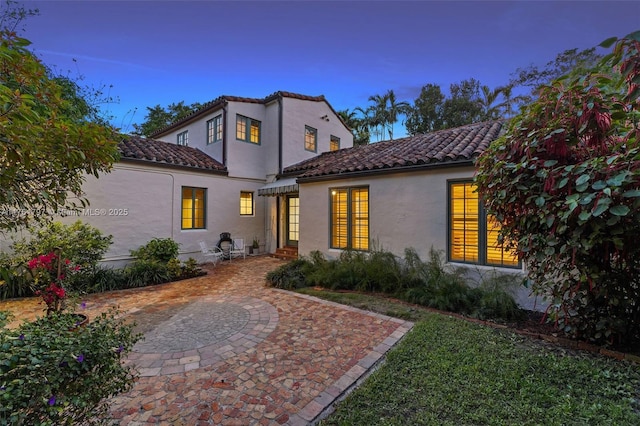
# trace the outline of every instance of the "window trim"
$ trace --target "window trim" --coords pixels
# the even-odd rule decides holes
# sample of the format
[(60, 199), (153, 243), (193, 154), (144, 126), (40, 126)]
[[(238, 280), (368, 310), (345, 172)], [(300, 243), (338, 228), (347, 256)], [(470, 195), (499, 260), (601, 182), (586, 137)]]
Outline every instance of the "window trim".
[[(340, 149), (340, 138), (336, 136), (332, 135), (330, 135), (329, 150), (330, 152), (335, 151)], [(337, 143), (337, 148), (334, 150), (331, 149), (333, 141)]]
[[(240, 191), (240, 216), (245, 217), (251, 217), (255, 216), (255, 201), (254, 192), (252, 191)], [(249, 213), (243, 213), (243, 196), (244, 194), (248, 194), (250, 195), (251, 207), (251, 212)]]
[(519, 258), (516, 265), (512, 265), (501, 263), (489, 263), (487, 260), (487, 238), (488, 228), (487, 213), (480, 197), (478, 195), (478, 260), (474, 261), (453, 259), (452, 252), (453, 247), (452, 244), (452, 201), (452, 186), (458, 184), (470, 184), (474, 185), (473, 179), (451, 179), (447, 181), (447, 261), (453, 263), (458, 263), (497, 268), (522, 269), (522, 263)]
[[(181, 186), (181, 196), (180, 198), (181, 202), (180, 207), (181, 211), (180, 218), (181, 230), (200, 230), (207, 229), (207, 188), (186, 186)], [(203, 227), (196, 227), (194, 221), (196, 220), (195, 209), (195, 196), (196, 190), (203, 190)], [(192, 205), (191, 209), (192, 213), (191, 222), (191, 227), (184, 227), (184, 210), (183, 203), (185, 199), (183, 194), (185, 189), (190, 189), (192, 194), (191, 195)]]
[[(318, 131), (317, 129), (307, 125), (305, 125), (304, 142), (304, 149), (307, 151), (317, 153), (318, 142)], [(308, 143), (307, 138), (308, 134), (313, 136), (313, 149), (308, 148)]]
[(214, 144), (222, 141), (223, 133), (222, 115), (221, 114), (214, 117), (206, 122), (207, 138), (207, 145)]
[[(370, 189), (369, 185), (359, 185), (355, 186), (330, 187), (328, 192), (329, 202), (329, 249), (346, 250), (350, 250), (366, 252), (370, 251), (370, 226), (371, 220), (370, 211)], [(352, 211), (352, 194), (354, 190), (362, 190), (366, 188), (367, 194), (367, 216), (366, 220), (367, 230), (367, 248), (354, 248), (353, 245), (354, 237), (352, 232), (354, 224), (354, 214)], [(346, 206), (347, 210), (346, 215), (346, 238), (347, 242), (345, 247), (340, 247), (333, 244), (334, 228), (333, 203), (333, 192), (343, 190), (347, 192)]]
[[(185, 130), (185, 131), (178, 133), (176, 136), (177, 139), (176, 144), (180, 146), (188, 146), (188, 130)], [(182, 144), (181, 142), (182, 140)]]
[[(236, 140), (242, 141), (256, 145), (261, 145), (261, 121), (240, 114), (236, 114)], [(238, 126), (240, 122), (244, 122), (245, 132), (244, 130), (245, 135), (244, 138), (239, 137)], [(257, 125), (257, 141), (252, 141), (252, 135), (251, 130), (255, 122)]]

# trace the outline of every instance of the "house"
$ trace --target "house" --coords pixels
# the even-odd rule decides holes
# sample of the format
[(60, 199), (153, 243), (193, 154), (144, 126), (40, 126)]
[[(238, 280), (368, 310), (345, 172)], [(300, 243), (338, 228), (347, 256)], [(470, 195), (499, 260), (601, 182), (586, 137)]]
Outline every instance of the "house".
[[(113, 236), (113, 243), (104, 261), (118, 266), (132, 259), (129, 252), (154, 238), (172, 238), (179, 243), (182, 257), (200, 257), (199, 240), (215, 244), (223, 231), (250, 244), (255, 237), (271, 252), (284, 245), (296, 246), (299, 237), (298, 220), (297, 186), (294, 181), (273, 183), (286, 167), (316, 156), (323, 152), (353, 146), (353, 137), (349, 129), (323, 96), (309, 96), (285, 92), (277, 92), (264, 98), (249, 98), (222, 96), (206, 104), (199, 110), (159, 131), (150, 139), (128, 136), (118, 145), (122, 157), (110, 173), (96, 178), (89, 176), (82, 188), (91, 205), (77, 214), (73, 212), (58, 212), (65, 223), (80, 219)], [(258, 197), (260, 190), (266, 197)]]
[[(405, 248), (413, 247), (422, 259), (427, 259), (431, 248), (444, 251), (448, 264), (466, 266), (472, 275), (496, 272), (521, 274), (523, 268), (516, 255), (504, 248), (498, 240), (499, 224), (486, 213), (473, 184), (475, 170), (474, 161), (503, 131), (505, 121), (490, 121), (398, 139), (324, 153), (284, 168), (280, 178), (287, 183), (295, 180), (299, 189), (299, 255), (307, 255), (315, 249), (334, 259), (343, 249), (370, 250), (372, 243), (402, 257)], [(515, 294), (519, 305), (531, 308), (536, 304), (525, 288)]]

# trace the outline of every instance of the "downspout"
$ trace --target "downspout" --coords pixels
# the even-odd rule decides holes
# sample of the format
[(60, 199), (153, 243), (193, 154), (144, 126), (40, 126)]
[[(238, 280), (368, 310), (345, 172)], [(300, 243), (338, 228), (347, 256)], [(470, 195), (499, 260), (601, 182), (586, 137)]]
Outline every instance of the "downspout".
[[(283, 166), (283, 98), (281, 93), (278, 98), (278, 175), (282, 174)], [(276, 249), (281, 247), (280, 243), (281, 239), (281, 218), (280, 211), (281, 197), (279, 194), (276, 199)]]
[(227, 133), (228, 135), (227, 128), (227, 110), (228, 102), (225, 100), (223, 104), (223, 113), (222, 117), (223, 127), (223, 141), (222, 163), (226, 168), (227, 164)]

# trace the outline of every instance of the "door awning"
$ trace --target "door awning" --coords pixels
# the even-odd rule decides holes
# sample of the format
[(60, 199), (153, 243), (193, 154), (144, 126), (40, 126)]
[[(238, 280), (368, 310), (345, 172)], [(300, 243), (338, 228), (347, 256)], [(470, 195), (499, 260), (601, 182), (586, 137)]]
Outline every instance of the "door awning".
[(258, 196), (275, 196), (285, 194), (296, 193), (299, 191), (299, 187), (296, 182), (296, 178), (285, 178), (267, 184), (261, 188), (258, 189)]

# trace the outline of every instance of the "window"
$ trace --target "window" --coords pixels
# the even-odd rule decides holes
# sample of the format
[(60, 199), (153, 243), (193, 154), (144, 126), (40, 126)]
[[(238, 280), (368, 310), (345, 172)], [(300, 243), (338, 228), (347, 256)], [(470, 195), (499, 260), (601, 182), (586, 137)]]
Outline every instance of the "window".
[(331, 135), (330, 140), (330, 151), (335, 151), (340, 149), (340, 138), (339, 138), (335, 136)]
[(491, 216), (487, 215), (476, 191), (475, 183), (470, 182), (449, 182), (449, 260), (461, 262), (496, 266), (515, 267), (520, 266), (516, 253), (505, 248), (498, 238), (500, 224)]
[(236, 126), (236, 139), (256, 144), (260, 144), (261, 122), (241, 115), (237, 115)]
[(177, 135), (177, 144), (179, 145), (188, 146), (188, 131), (185, 131), (178, 134)]
[(220, 115), (215, 117), (211, 120), (207, 121), (207, 144), (210, 144), (222, 141), (223, 133), (222, 120), (222, 116)]
[(331, 248), (363, 250), (368, 250), (369, 244), (369, 192), (368, 187), (357, 187), (353, 188), (334, 188), (330, 190), (330, 244)]
[(247, 216), (252, 216), (254, 213), (253, 192), (240, 192), (240, 215)]
[(317, 151), (317, 129), (307, 126), (305, 126), (305, 143), (304, 141), (305, 150), (315, 152)]
[(182, 187), (182, 213), (181, 217), (182, 223), (182, 229), (204, 229), (206, 225), (206, 189), (202, 188)]

